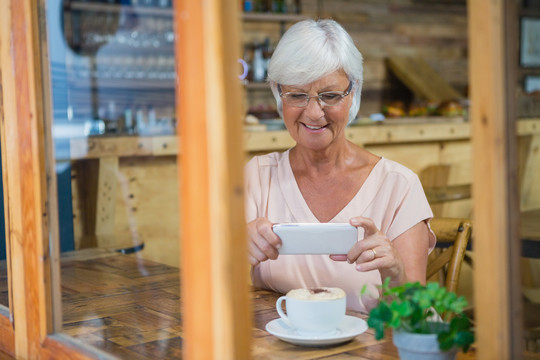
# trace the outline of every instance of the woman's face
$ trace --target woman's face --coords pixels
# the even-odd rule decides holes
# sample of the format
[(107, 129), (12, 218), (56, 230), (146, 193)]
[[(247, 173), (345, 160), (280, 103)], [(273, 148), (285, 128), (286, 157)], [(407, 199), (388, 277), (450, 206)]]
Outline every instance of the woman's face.
[[(327, 106), (320, 104), (317, 98), (311, 98), (306, 107), (294, 107), (283, 102), (283, 114), (285, 125), (292, 137), (298, 145), (314, 150), (323, 150), (338, 140), (345, 140), (344, 130), (348, 122), (349, 112), (352, 102), (352, 93), (342, 99), (341, 102), (333, 106)], [(295, 92), (306, 93), (313, 96), (323, 92), (336, 91), (345, 92), (349, 85), (349, 80), (344, 71), (337, 71), (306, 85), (281, 85), (282, 93), (291, 92)]]

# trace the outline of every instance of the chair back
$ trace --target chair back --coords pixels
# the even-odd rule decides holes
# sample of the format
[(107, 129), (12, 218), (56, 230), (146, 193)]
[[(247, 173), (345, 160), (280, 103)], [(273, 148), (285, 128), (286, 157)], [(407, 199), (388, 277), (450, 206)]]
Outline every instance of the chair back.
[(439, 274), (439, 281), (450, 291), (457, 292), (461, 269), (466, 249), (472, 233), (472, 224), (469, 219), (459, 218), (433, 218), (430, 223), (432, 229), (437, 237), (437, 247), (430, 256), (428, 262), (426, 278), (429, 279), (435, 275)]
[(469, 217), (471, 212), (471, 207), (472, 191), (470, 183), (460, 184), (449, 183), (453, 165), (445, 164), (438, 164), (434, 165), (430, 165), (424, 168), (418, 173), (428, 201), (435, 216), (440, 217), (458, 216), (459, 217)]

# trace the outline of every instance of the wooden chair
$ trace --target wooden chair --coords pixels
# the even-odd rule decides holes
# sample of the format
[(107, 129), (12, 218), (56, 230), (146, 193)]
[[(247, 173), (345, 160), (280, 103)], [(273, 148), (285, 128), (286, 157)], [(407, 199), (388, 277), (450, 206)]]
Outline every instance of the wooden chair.
[(427, 268), (427, 277), (428, 281), (438, 274), (438, 281), (448, 289), (446, 290), (457, 292), (462, 264), (464, 259), (466, 249), (472, 233), (472, 224), (469, 219), (455, 218), (433, 218), (430, 223), (432, 229), (437, 237), (437, 247), (430, 255)]
[[(449, 185), (450, 174), (451, 170), (451, 165), (445, 164), (429, 165), (420, 171), (419, 175), (427, 198), (435, 217), (446, 217), (445, 210), (445, 205), (449, 203), (461, 200), (470, 200), (472, 197), (470, 183)], [(470, 217), (470, 211), (466, 214), (457, 215), (463, 217)]]
[(439, 204), (447, 202), (452, 201), (462, 200), (471, 198), (471, 184), (461, 184), (459, 185), (452, 185), (432, 187), (426, 187), (425, 190), (426, 196), (430, 204)]
[(540, 304), (528, 302), (525, 298), (523, 305), (523, 314), (526, 314), (528, 316), (524, 316), (524, 333), (525, 347), (527, 351), (536, 352), (540, 352)]

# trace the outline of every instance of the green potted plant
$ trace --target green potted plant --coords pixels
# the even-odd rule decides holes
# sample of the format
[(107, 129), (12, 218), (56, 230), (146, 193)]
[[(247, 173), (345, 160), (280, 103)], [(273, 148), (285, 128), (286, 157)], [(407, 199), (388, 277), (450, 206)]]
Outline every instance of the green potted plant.
[(393, 341), (397, 348), (401, 359), (455, 359), (459, 348), (466, 352), (474, 341), (474, 335), (471, 322), (463, 313), (467, 303), (466, 299), (446, 290), (437, 283), (429, 283), (425, 286), (418, 283), (407, 283), (397, 287), (389, 288), (389, 277), (382, 284), (382, 296), (378, 305), (370, 311), (368, 325), (375, 330), (375, 337), (378, 341), (384, 337), (386, 328), (393, 328)]

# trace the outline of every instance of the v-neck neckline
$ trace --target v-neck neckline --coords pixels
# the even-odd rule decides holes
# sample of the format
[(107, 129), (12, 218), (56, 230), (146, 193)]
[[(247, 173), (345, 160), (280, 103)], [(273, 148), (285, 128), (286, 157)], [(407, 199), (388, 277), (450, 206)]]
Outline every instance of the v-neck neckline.
[[(308, 205), (301, 192), (293, 172), (290, 162), (290, 150), (287, 150), (283, 155), (280, 161), (282, 163), (278, 167), (278, 176), (283, 197), (294, 218), (299, 222), (309, 222), (320, 223), (319, 219), (316, 217)], [(377, 191), (364, 191), (377, 184), (374, 182), (377, 177), (376, 175), (379, 171), (385, 158), (381, 157), (373, 167), (361, 187), (349, 202), (337, 213), (328, 221), (329, 223), (336, 222), (348, 222), (349, 218), (355, 216), (360, 216), (372, 201)], [(356, 203), (363, 195), (364, 197), (360, 212), (357, 207), (355, 207), (355, 215), (348, 211), (352, 203)]]

